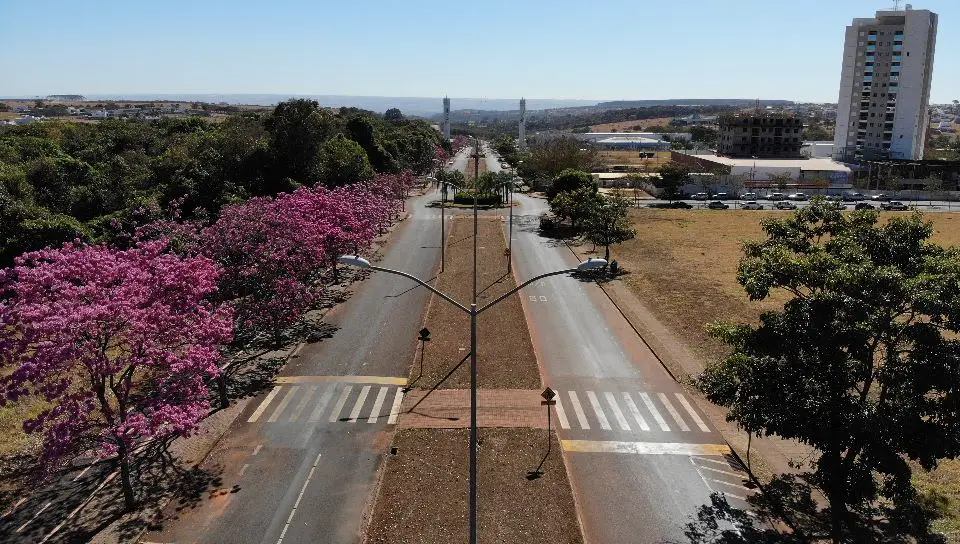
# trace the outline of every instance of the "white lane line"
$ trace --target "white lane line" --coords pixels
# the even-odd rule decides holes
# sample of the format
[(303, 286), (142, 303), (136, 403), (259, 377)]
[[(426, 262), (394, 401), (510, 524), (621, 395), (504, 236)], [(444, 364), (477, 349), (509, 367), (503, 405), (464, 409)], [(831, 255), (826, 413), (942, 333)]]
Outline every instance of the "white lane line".
[(578, 398), (575, 391), (569, 391), (569, 396), (576, 415), (579, 423), (583, 430), (589, 430), (590, 426), (586, 418), (585, 414)]
[(294, 410), (288, 419), (289, 422), (297, 421), (308, 403), (312, 398), (318, 388), (317, 384), (306, 387), (306, 391)]
[(356, 423), (361, 410), (362, 410), (366, 398), (372, 386), (367, 385), (362, 388), (357, 400), (353, 408), (348, 421), (351, 423)]
[(1, 519), (5, 518), (12, 514), (20, 505), (21, 505), (28, 500), (25, 496), (19, 500), (6, 511), (0, 518)]
[(249, 418), (246, 422), (251, 423), (256, 422), (269, 405), (280, 390), (282, 388), (279, 386), (275, 386), (268, 394), (261, 403), (258, 407)]
[(335, 404), (334, 409), (329, 418), (329, 422), (337, 422), (344, 405), (353, 387), (352, 385), (347, 385), (342, 391), (340, 396)]
[(680, 414), (670, 402), (669, 399), (665, 393), (658, 393), (661, 401), (667, 409), (670, 414), (678, 424), (681, 430), (686, 432), (690, 431), (690, 428), (682, 418)]
[(717, 469), (701, 465), (698, 465), (698, 469), (702, 470), (706, 470), (743, 479), (746, 475), (733, 472)]
[(557, 395), (555, 399), (555, 409), (559, 423), (563, 429), (569, 429), (570, 425), (562, 405), (560, 395)]
[(706, 457), (697, 457), (695, 460), (700, 461), (708, 462), (720, 465), (725, 467), (730, 468), (730, 464), (726, 461), (723, 461)]
[[(688, 456), (709, 455), (726, 455), (730, 453), (729, 445), (723, 444), (644, 442), (600, 441), (584, 440), (561, 440), (561, 445), (564, 451), (570, 452), (599, 453), (619, 453), (649, 455), (684, 455)], [(698, 471), (696, 472), (703, 478), (702, 474)]]
[(244, 464), (238, 473), (238, 477), (242, 477), (246, 471), (249, 467), (249, 464)]
[(387, 393), (389, 388), (387, 387), (381, 387), (376, 398), (369, 417), (368, 419), (368, 423), (376, 423), (378, 419), (379, 413), (384, 402)]
[(258, 444), (255, 448), (252, 453), (252, 456), (257, 456), (258, 452), (259, 453), (263, 446), (262, 444)]
[(15, 533), (20, 533), (44, 511), (52, 504), (52, 501), (48, 502), (33, 515), (29, 520), (24, 523), (18, 528), (16, 529)]
[(646, 407), (651, 413), (658, 424), (663, 431), (670, 431), (670, 428), (657, 409), (655, 405), (647, 393), (642, 393), (641, 391), (640, 395), (643, 402)]
[(611, 430), (611, 427), (603, 411), (596, 394), (592, 391), (586, 391), (590, 403), (596, 415), (602, 429), (605, 430)]
[(334, 393), (336, 388), (336, 384), (331, 384), (324, 392), (309, 418), (308, 419), (309, 422), (318, 422), (322, 416)]
[[(747, 497), (728, 492), (724, 491), (722, 493), (727, 496), (730, 497), (746, 502), (748, 501)], [(747, 513), (753, 515), (751, 512), (747, 511)]]
[(321, 455), (322, 454), (318, 453), (305, 481), (300, 491), (293, 507), (287, 519), (283, 529), (277, 542), (277, 544), (281, 544), (299, 505), (307, 487), (318, 465)]
[(387, 423), (392, 425), (396, 424), (402, 403), (403, 398), (404, 394), (402, 388), (398, 388), (395, 395), (392, 405), (389, 417)]
[(634, 401), (628, 392), (623, 392), (624, 400), (629, 410), (639, 425), (642, 431), (648, 431), (651, 429), (643, 417)]
[(743, 485), (730, 482), (722, 480), (712, 479), (714, 478), (708, 478), (709, 481), (719, 484), (723, 485), (742, 489), (748, 492), (752, 492), (752, 489)]
[(91, 464), (85, 467), (78, 475), (74, 477), (72, 481), (75, 482), (81, 478), (92, 468), (95, 463), (91, 463)]
[(695, 411), (685, 396), (680, 393), (675, 393), (675, 395), (682, 406), (691, 417), (694, 422), (702, 432), (710, 432), (709, 428)]
[(281, 414), (286, 408), (289, 404), (296, 393), (299, 389), (299, 386), (292, 386), (287, 393), (283, 398), (268, 420), (268, 422), (276, 422), (279, 418)]
[(605, 396), (621, 429), (625, 431), (630, 431), (631, 429), (627, 421), (619, 407), (612, 392), (606, 392)]

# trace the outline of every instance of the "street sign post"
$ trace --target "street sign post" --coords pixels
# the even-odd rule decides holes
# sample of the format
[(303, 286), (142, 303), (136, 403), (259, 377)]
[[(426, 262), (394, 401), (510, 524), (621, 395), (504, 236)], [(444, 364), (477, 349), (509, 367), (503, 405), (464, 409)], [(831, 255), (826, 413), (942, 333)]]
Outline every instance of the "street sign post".
[(537, 479), (543, 475), (542, 467), (550, 453), (552, 444), (551, 429), (551, 416), (550, 407), (556, 404), (556, 392), (547, 386), (541, 394), (542, 399), (541, 404), (547, 407), (547, 449), (545, 454), (538, 467), (533, 471), (527, 472), (527, 479), (532, 480)]

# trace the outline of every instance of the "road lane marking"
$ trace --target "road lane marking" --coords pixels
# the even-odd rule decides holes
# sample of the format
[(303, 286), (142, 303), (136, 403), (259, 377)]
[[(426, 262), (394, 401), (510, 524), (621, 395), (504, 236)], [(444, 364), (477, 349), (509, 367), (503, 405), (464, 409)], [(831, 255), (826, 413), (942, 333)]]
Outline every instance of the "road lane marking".
[(320, 420), (336, 389), (336, 384), (329, 385), (322, 395), (318, 403), (311, 414), (308, 419), (309, 422), (316, 422)]
[(275, 383), (283, 385), (337, 382), (360, 384), (391, 385), (399, 385), (403, 386), (407, 384), (407, 378), (386, 376), (284, 376), (275, 378)]
[(244, 464), (238, 473), (238, 477), (242, 477), (246, 471), (249, 467), (249, 464)]
[(275, 386), (267, 395), (258, 407), (248, 419), (247, 422), (250, 423), (256, 422), (272, 401), (275, 396), (277, 395), (281, 388), (280, 386)]
[(72, 481), (75, 482), (84, 476), (96, 463), (92, 463), (88, 465), (78, 474), (78, 475), (74, 477)]
[(318, 453), (316, 457), (309, 473), (300, 491), (293, 507), (287, 519), (283, 529), (277, 542), (277, 544), (281, 544), (293, 518), (298, 508), (307, 487), (318, 465), (322, 453)]
[(603, 411), (596, 394), (592, 391), (586, 391), (590, 403), (603, 430), (611, 430), (611, 427)]
[(371, 411), (371, 413), (368, 419), (368, 423), (376, 423), (378, 419), (380, 410), (382, 406), (389, 388), (385, 386), (380, 388)]
[(352, 385), (348, 385), (343, 389), (339, 398), (338, 399), (333, 411), (330, 416), (329, 422), (334, 422), (338, 421), (340, 413), (353, 387)]
[(637, 406), (628, 392), (623, 392), (624, 400), (629, 410), (639, 425), (642, 431), (648, 431), (651, 429), (641, 414)]
[(548, 297), (540, 295), (542, 296), (539, 296), (539, 301), (542, 302), (547, 302), (547, 298)]
[(25, 496), (19, 500), (6, 511), (0, 518), (1, 519), (5, 518), (12, 514), (20, 505), (21, 505), (28, 500)]
[(52, 501), (48, 502), (41, 508), (28, 520), (24, 523), (18, 528), (17, 528), (15, 532), (18, 533), (22, 532), (27, 526), (31, 523), (44, 511), (52, 505)]
[(318, 387), (317, 385), (312, 385), (307, 387), (306, 391), (289, 418), (288, 421), (297, 421), (308, 403), (312, 398)]
[(657, 409), (655, 405), (647, 393), (642, 393), (641, 391), (640, 395), (643, 402), (646, 407), (651, 413), (658, 424), (663, 431), (670, 431), (670, 428)]
[(680, 393), (675, 393), (675, 395), (682, 406), (702, 432), (710, 432), (709, 428), (699, 416), (685, 397), (685, 396)]
[(661, 401), (667, 409), (670, 414), (678, 424), (681, 430), (685, 432), (691, 431), (689, 427), (675, 408), (670, 402), (669, 399), (665, 393), (658, 393)]
[(361, 391), (349, 417), (348, 422), (352, 423), (356, 423), (358, 419), (359, 414), (363, 407), (366, 398), (372, 386), (367, 385), (367, 386), (362, 387)]
[(557, 395), (555, 399), (555, 409), (559, 423), (563, 429), (569, 429), (570, 425), (562, 405), (560, 395)]
[(399, 414), (403, 399), (404, 393), (402, 388), (398, 388), (396, 392), (388, 419), (387, 423), (392, 425), (396, 423)]
[(630, 431), (631, 429), (627, 421), (619, 407), (612, 392), (606, 392), (605, 396), (621, 429), (625, 431)]
[(536, 302), (537, 300), (537, 299), (536, 295), (529, 295), (529, 300), (532, 302)]
[(694, 456), (705, 455), (720, 456), (729, 454), (731, 450), (727, 444), (668, 443), (662, 442), (633, 442), (611, 441), (571, 440), (561, 440), (561, 444), (564, 450), (570, 452), (597, 453), (623, 453), (645, 455), (681, 455)]
[[(66, 519), (61, 522), (50, 531), (38, 544), (43, 544), (60, 531), (64, 525), (78, 514), (85, 506), (91, 502), (96, 494), (119, 474), (119, 470), (115, 470), (96, 487), (81, 504), (80, 504), (68, 515)], [(136, 453), (142, 451), (145, 446), (142, 446), (133, 452)]]
[(745, 485), (738, 484), (723, 480), (717, 480), (712, 478), (708, 478), (709, 481), (722, 485), (739, 488), (748, 492), (752, 492), (753, 490)]
[(569, 391), (568, 393), (577, 418), (582, 429), (589, 430), (590, 426), (586, 418), (584, 411), (575, 391)]
[(259, 453), (263, 446), (262, 444), (258, 444), (255, 448), (252, 453), (252, 456), (257, 456), (258, 452)]
[(735, 477), (742, 478), (745, 476), (739, 473), (722, 470), (700, 465), (698, 465), (698, 469), (705, 470)]
[(276, 422), (279, 418), (281, 414), (286, 408), (289, 404), (297, 391), (299, 390), (299, 386), (292, 386), (289, 390), (275, 410), (268, 420), (268, 422)]

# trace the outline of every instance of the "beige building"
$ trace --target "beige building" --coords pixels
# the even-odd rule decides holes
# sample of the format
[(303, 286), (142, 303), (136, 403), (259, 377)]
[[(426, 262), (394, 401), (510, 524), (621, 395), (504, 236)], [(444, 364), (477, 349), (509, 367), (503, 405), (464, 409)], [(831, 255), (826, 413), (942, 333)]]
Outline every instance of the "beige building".
[(895, 159), (922, 160), (928, 117), (928, 108), (938, 20), (938, 15), (927, 10), (913, 10), (908, 4), (905, 10), (877, 11), (874, 18), (856, 18), (846, 31), (834, 148), (834, 157), (845, 162), (867, 159)]

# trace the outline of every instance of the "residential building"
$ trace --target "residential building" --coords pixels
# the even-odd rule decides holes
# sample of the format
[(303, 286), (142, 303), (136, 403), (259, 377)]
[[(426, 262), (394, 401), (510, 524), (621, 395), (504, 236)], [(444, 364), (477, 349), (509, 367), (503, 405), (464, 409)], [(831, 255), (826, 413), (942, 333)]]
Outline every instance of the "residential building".
[(803, 121), (793, 113), (778, 111), (753, 110), (718, 116), (719, 134), (717, 146), (717, 154), (732, 157), (771, 158), (799, 158), (802, 139)]
[(927, 10), (913, 10), (908, 3), (907, 9), (877, 11), (874, 18), (856, 18), (846, 30), (835, 139), (834, 158), (849, 162), (862, 160), (891, 159), (922, 160), (928, 122), (928, 108), (938, 20), (938, 15)]

